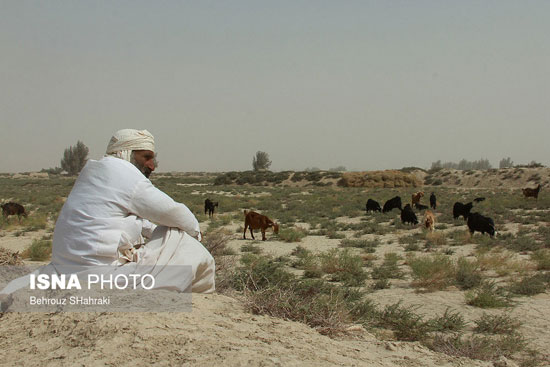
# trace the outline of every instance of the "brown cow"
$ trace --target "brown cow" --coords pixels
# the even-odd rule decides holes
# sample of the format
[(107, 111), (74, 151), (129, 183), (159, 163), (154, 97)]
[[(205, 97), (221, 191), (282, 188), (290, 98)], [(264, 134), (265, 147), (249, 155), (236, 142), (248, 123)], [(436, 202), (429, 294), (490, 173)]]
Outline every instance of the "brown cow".
[(420, 203), (420, 199), (424, 196), (424, 193), (422, 192), (418, 192), (414, 194), (412, 194), (412, 199), (411, 206), (415, 207), (415, 204), (419, 204)]
[(21, 216), (27, 217), (27, 214), (23, 206), (17, 203), (11, 202), (6, 203), (1, 205), (3, 216), (6, 218), (11, 215), (17, 215), (19, 220)]
[(426, 228), (430, 230), (430, 231), (434, 231), (435, 229), (435, 217), (433, 213), (431, 211), (427, 210), (425, 214), (424, 223)]
[(268, 217), (255, 212), (251, 211), (244, 210), (245, 220), (243, 239), (246, 239), (246, 231), (249, 227), (252, 238), (254, 239), (253, 230), (257, 229), (261, 229), (262, 236), (262, 240), (265, 241), (266, 239), (265, 232), (267, 228), (272, 227), (274, 233), (278, 234), (279, 227), (277, 223), (272, 221)]
[(523, 194), (526, 198), (531, 197), (533, 197), (538, 200), (538, 195), (541, 187), (540, 183), (535, 189), (531, 188), (522, 188)]

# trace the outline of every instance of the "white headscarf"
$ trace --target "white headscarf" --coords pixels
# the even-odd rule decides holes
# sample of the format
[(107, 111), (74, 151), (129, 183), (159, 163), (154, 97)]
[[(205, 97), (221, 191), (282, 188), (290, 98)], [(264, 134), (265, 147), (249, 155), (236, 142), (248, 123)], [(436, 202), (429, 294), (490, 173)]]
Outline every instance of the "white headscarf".
[(146, 130), (123, 129), (116, 132), (111, 138), (106, 151), (106, 155), (114, 156), (130, 162), (131, 156), (131, 152), (134, 150), (150, 150), (154, 152), (154, 136)]

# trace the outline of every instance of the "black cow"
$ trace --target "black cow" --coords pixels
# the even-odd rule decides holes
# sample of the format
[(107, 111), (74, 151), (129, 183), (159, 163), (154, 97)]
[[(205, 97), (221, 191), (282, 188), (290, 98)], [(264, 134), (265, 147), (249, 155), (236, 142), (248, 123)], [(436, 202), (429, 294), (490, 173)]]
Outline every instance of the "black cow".
[(466, 220), (469, 213), (473, 206), (473, 202), (466, 203), (468, 204), (463, 204), (459, 202), (456, 202), (453, 207), (453, 218), (456, 219), (461, 215), (462, 215), (464, 220)]
[(435, 210), (437, 205), (436, 202), (436, 197), (434, 193), (432, 192), (429, 199), (430, 201), (430, 207)]
[(11, 215), (17, 215), (19, 220), (20, 220), (21, 216), (27, 217), (27, 214), (23, 206), (17, 203), (11, 202), (9, 202), (2, 205), (1, 204), (2, 211), (3, 216), (6, 218)]
[(402, 209), (402, 205), (401, 198), (398, 196), (395, 197), (385, 202), (382, 211), (384, 213), (388, 212), (396, 208), (401, 210)]
[(209, 199), (207, 198), (205, 201), (205, 216), (208, 211), (208, 213), (209, 217), (213, 217), (214, 213), (214, 208), (217, 207), (218, 207), (218, 202), (213, 202)]
[(474, 202), (478, 203), (484, 201), (485, 199), (485, 197), (477, 197), (479, 198), (475, 198), (474, 201)]
[(382, 209), (381, 208), (378, 202), (369, 198), (366, 204), (366, 212), (373, 211), (373, 212), (376, 211), (381, 212)]
[(473, 213), (469, 213), (467, 217), (467, 225), (471, 234), (473, 235), (475, 231), (481, 232), (483, 234), (488, 233), (493, 238), (496, 232), (495, 229), (494, 221), (490, 218), (482, 215), (476, 212)]
[(418, 224), (418, 220), (410, 204), (406, 204), (404, 208), (401, 211), (401, 220), (403, 224), (406, 223), (414, 224), (414, 225)]
[(428, 206), (418, 203), (415, 203), (415, 208), (421, 211), (421, 210), (425, 210), (428, 209)]

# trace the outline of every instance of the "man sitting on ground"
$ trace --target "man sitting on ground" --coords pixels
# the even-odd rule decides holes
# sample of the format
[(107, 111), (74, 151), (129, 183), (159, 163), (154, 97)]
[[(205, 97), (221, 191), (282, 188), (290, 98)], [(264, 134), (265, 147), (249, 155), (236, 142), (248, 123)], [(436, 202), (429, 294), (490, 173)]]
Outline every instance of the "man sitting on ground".
[[(61, 211), (54, 230), (51, 265), (57, 270), (66, 265), (88, 266), (107, 265), (124, 266), (129, 264), (144, 265), (158, 273), (164, 271), (166, 265), (186, 265), (190, 271), (178, 275), (175, 280), (173, 276), (165, 276), (167, 283), (158, 282), (155, 287), (202, 293), (210, 293), (214, 291), (215, 262), (212, 256), (200, 242), (201, 236), (199, 224), (195, 216), (184, 204), (178, 203), (154, 186), (148, 178), (155, 167), (155, 152), (153, 136), (146, 130), (122, 129), (110, 139), (105, 156), (99, 160), (89, 160), (81, 172)], [(10, 293), (25, 286), (18, 278), (11, 282), (1, 293)]]

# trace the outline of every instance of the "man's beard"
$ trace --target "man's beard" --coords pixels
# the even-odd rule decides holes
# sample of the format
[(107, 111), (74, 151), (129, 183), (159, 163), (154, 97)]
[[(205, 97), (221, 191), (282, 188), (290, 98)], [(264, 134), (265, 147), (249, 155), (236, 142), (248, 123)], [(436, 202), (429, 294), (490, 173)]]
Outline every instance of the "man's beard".
[(152, 172), (152, 170), (144, 165), (142, 165), (138, 162), (136, 160), (133, 153), (131, 155), (130, 163), (131, 163), (138, 168), (138, 170), (148, 179)]

